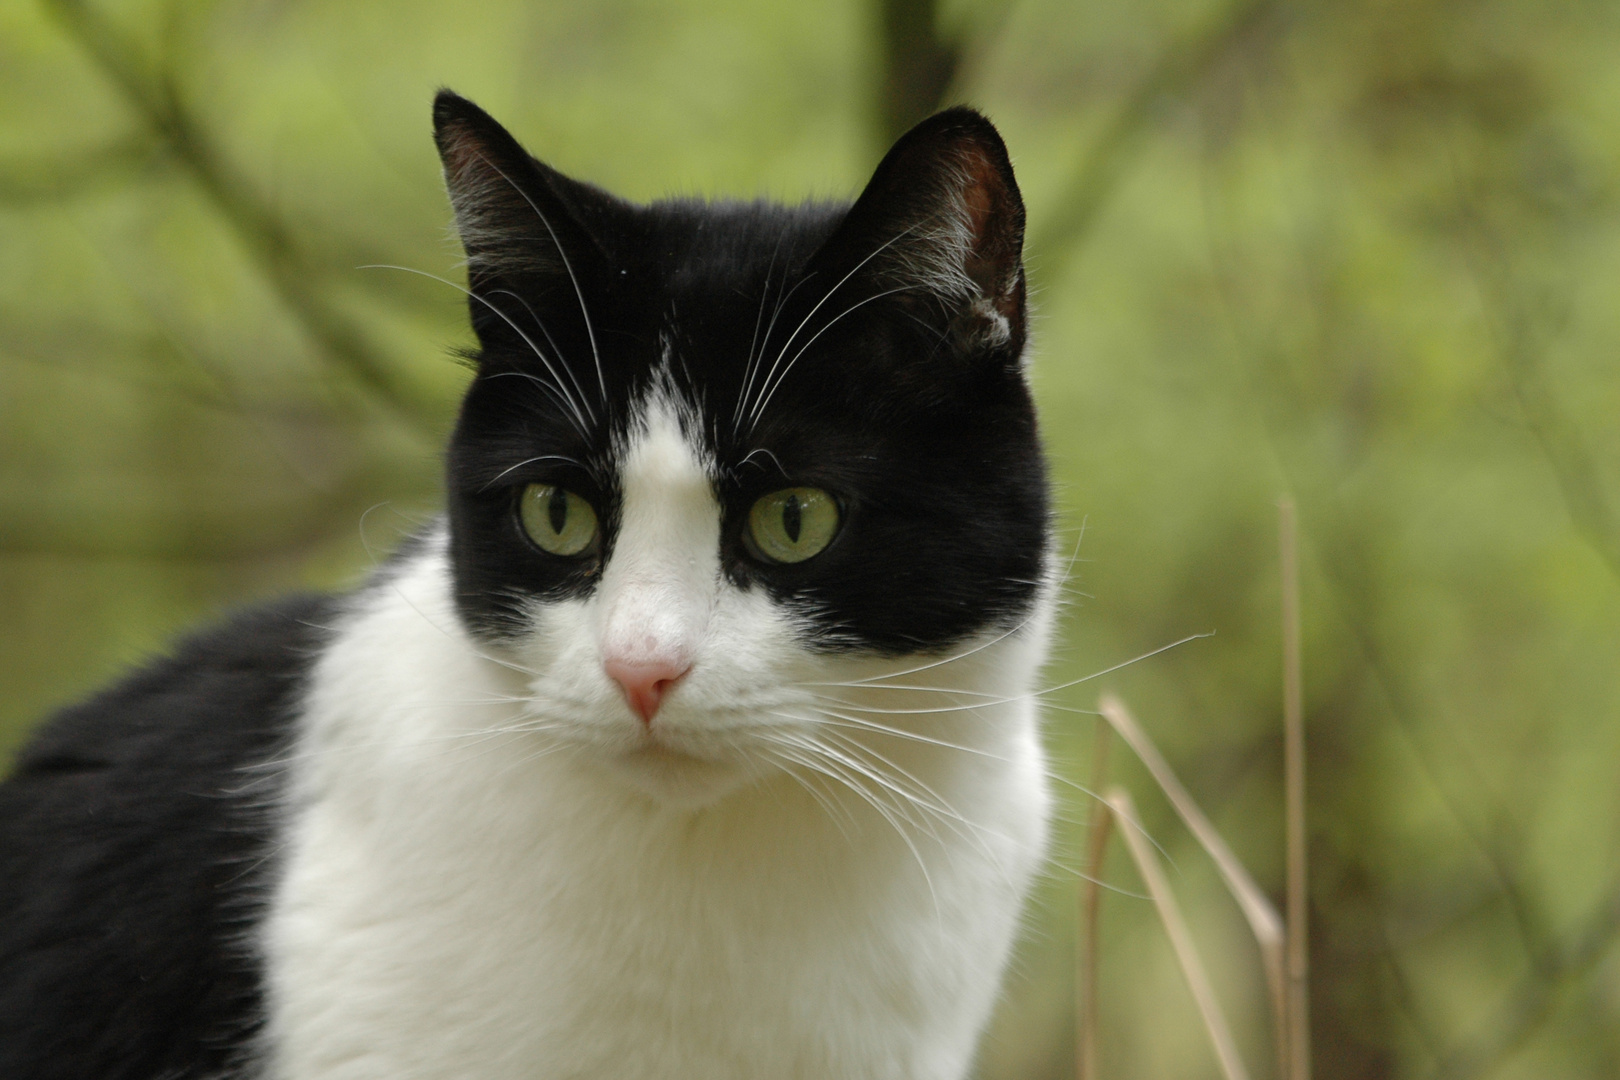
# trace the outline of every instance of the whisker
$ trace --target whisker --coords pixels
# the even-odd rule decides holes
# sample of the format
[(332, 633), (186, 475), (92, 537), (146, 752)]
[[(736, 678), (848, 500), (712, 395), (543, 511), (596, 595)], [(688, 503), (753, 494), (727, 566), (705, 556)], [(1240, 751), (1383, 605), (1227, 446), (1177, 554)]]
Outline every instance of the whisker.
[(908, 792), (867, 763), (836, 747), (823, 742), (819, 742), (814, 745), (815, 750), (855, 774), (870, 780), (897, 799), (890, 807), (912, 824), (927, 831), (932, 839), (938, 844), (942, 839), (925, 818), (920, 820), (913, 816), (911, 809), (929, 809), (913, 794)]
[[(1189, 642), (1214, 636), (1213, 630), (1189, 635), (1111, 666), (1078, 678), (1040, 689), (1002, 698), (966, 705), (910, 710), (871, 710), (876, 712), (889, 711), (898, 713), (915, 712), (943, 712), (964, 711), (1017, 701), (1027, 698), (1039, 698), (1089, 682), (1166, 652)], [(926, 688), (899, 687), (878, 680), (908, 675), (962, 659), (994, 644), (1008, 635), (1004, 634), (976, 648), (933, 663), (892, 674), (842, 682), (800, 682), (793, 685), (809, 689), (817, 687), (839, 687), (855, 689), (922, 689)], [(941, 687), (937, 691), (943, 693), (978, 693)]]
[[(761, 385), (762, 391), (765, 386), (769, 385), (788, 349), (799, 334), (821, 308), (845, 283), (868, 263), (889, 247), (915, 230), (915, 225), (904, 230), (880, 246), (859, 262), (826, 292), (789, 336), (783, 345)], [(756, 426), (762, 408), (757, 405), (750, 412), (750, 427)]]
[[(863, 754), (886, 766), (926, 796), (927, 800), (911, 797), (918, 807), (936, 815), (960, 838), (976, 845), (1006, 878), (1006, 870), (996, 852), (985, 842), (983, 833), (1006, 840), (1006, 836), (970, 820), (932, 787), (892, 760), (856, 740), (837, 732), (830, 732), (830, 736), (854, 753)], [(952, 822), (960, 823), (967, 831), (956, 827)]]
[[(1011, 762), (1010, 758), (979, 748), (960, 744), (824, 709), (817, 718), (816, 723), (835, 727), (847, 726), (910, 741), (918, 742), (965, 753), (1004, 763)], [(1042, 768), (1042, 775), (1046, 780), (1084, 795), (1089, 799), (1099, 802), (1105, 801), (1101, 794), (1049, 768)], [(1167, 850), (1139, 823), (1134, 823), (1171, 865), (1176, 865)], [(800, 720), (804, 718), (784, 713), (774, 713), (782, 718)]]
[[(820, 686), (843, 686), (847, 687), (866, 686), (882, 687), (888, 684), (882, 680), (898, 678), (926, 671), (967, 658), (995, 645), (1023, 629), (1036, 616), (1032, 613), (998, 635), (971, 648), (947, 657), (911, 667), (858, 680), (834, 683), (801, 682), (794, 685), (809, 687)], [(1077, 559), (1086, 528), (1083, 520), (1080, 532), (1065, 568), (1058, 581), (1060, 587), (1068, 580)]]
[(556, 460), (583, 468), (582, 464), (576, 459), (567, 455), (548, 454), (531, 457), (515, 464), (502, 471), (484, 485), (480, 490), (486, 491), (512, 472), (527, 465), (544, 460)]
[(764, 412), (775, 392), (782, 384), (799, 358), (809, 349), (820, 336), (842, 319), (865, 305), (902, 291), (910, 291), (918, 286), (906, 285), (887, 290), (866, 298), (850, 306), (822, 326), (795, 354), (782, 369), (780, 373), (772, 383), (768, 374), (766, 383), (769, 387), (751, 413), (750, 430), (757, 424), (760, 415)]
[[(782, 293), (779, 286), (779, 295), (773, 311), (772, 318), (760, 343), (760, 353), (755, 362), (748, 377), (748, 389), (752, 389), (753, 377), (759, 371), (759, 363), (763, 358), (763, 353), (769, 342), (777, 321), (787, 302), (802, 286), (815, 276), (811, 273), (802, 277), (789, 289)], [(745, 394), (739, 394), (738, 420), (734, 420), (733, 433), (738, 434), (741, 413), (746, 410), (748, 398)], [(783, 284), (787, 281), (784, 275)]]
[(566, 406), (572, 414), (578, 431), (582, 438), (588, 438), (588, 426), (581, 408), (582, 403), (576, 404), (547, 357), (529, 335), (524, 331), (503, 311), (483, 296), (454, 282), (429, 272), (394, 264), (364, 264), (356, 269), (389, 269), (413, 274), (433, 280), (452, 288), (481, 304), (504, 321), (520, 337), (557, 381), (555, 385), (529, 375), (536, 383), (562, 395)]
[(795, 684), (802, 686), (831, 685), (858, 686), (872, 685), (879, 686), (884, 684), (878, 681), (903, 677), (929, 670), (970, 657), (1002, 641), (1023, 629), (1035, 616), (1031, 614), (996, 636), (973, 647), (949, 656), (911, 667), (838, 684), (827, 684), (808, 682)]
[[(822, 808), (847, 842), (854, 846), (854, 841), (845, 827), (840, 817), (849, 818), (853, 825), (853, 819), (846, 808), (839, 807), (829, 794), (819, 791), (810, 784), (808, 777), (802, 776), (791, 766), (798, 763), (778, 753), (778, 747), (771, 745), (766, 748), (766, 757), (778, 766), (778, 771), (787, 776), (805, 790)], [(818, 777), (820, 773), (811, 773)]]
[(766, 448), (761, 447), (751, 450), (739, 463), (738, 467), (750, 463), (755, 454), (762, 454), (769, 457), (779, 471), (784, 477), (788, 475), (787, 471), (773, 452)]
[(523, 189), (481, 153), (479, 158), (512, 187), (529, 205), (545, 227), (562, 260), (573, 287), (587, 331), (605, 409), (607, 405), (607, 394), (604, 376), (594, 331), (582, 290), (567, 253), (546, 216)]
[[(745, 363), (743, 383), (739, 391), (732, 422), (735, 432), (741, 413), (741, 409), (749, 391), (752, 381), (759, 330), (763, 320), (763, 314), (770, 295), (770, 282), (776, 259), (785, 238), (785, 234), (779, 236), (769, 263), (764, 281), (751, 342)], [(786, 284), (786, 271), (783, 280), (779, 286), (778, 291)]]
[(596, 417), (585, 398), (585, 393), (570, 365), (566, 361), (561, 350), (544, 322), (524, 298), (511, 290), (501, 289), (489, 294), (509, 296), (523, 306), (545, 337), (553, 352), (579, 395), (579, 400), (594, 421)]
[[(817, 717), (816, 723), (830, 723), (840, 721), (861, 729), (908, 740), (929, 744), (945, 749), (950, 749), (1004, 763), (1012, 761), (1006, 757), (980, 748), (962, 745), (903, 729), (897, 728), (823, 709)], [(797, 720), (803, 718), (784, 713), (773, 713), (780, 717)]]
[(937, 916), (941, 914), (937, 892), (920, 851), (900, 820), (896, 819), (894, 809), (887, 806), (855, 778), (839, 767), (836, 761), (827, 759), (822, 748), (808, 745), (802, 748), (810, 753), (801, 760), (801, 764), (839, 782), (873, 808), (894, 830), (911, 853), (925, 880), (935, 907)]

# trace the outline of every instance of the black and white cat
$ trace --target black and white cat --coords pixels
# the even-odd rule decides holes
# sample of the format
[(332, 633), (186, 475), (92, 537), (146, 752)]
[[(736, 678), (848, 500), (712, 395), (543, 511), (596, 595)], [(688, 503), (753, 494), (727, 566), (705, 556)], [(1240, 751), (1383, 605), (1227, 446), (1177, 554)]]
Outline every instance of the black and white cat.
[(899, 140), (853, 205), (667, 202), (638, 207), (547, 169), (479, 108), (446, 91), (435, 102), (436, 137), (467, 258), (478, 366), (448, 452), (448, 511), (352, 596), (293, 600), (238, 617), (44, 726), (0, 791), (0, 1075), (7, 1078), (349, 1080), (961, 1078), (969, 1067), (1047, 840), (1048, 796), (1032, 692), (1045, 654), (1053, 595), (1047, 480), (1026, 380), (1022, 204), (1003, 142), (983, 116), (961, 108), (934, 116)]

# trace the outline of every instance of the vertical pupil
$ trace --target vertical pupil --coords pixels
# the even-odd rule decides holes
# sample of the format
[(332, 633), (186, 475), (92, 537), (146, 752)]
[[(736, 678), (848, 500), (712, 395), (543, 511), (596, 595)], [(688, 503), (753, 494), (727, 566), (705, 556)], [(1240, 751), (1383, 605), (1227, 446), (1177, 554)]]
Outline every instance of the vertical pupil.
[(782, 519), (784, 530), (790, 540), (795, 543), (799, 540), (802, 522), (800, 504), (798, 498), (795, 494), (789, 494), (783, 506)]
[(568, 510), (566, 491), (559, 487), (554, 487), (548, 500), (547, 511), (549, 523), (554, 533), (561, 534), (566, 523)]

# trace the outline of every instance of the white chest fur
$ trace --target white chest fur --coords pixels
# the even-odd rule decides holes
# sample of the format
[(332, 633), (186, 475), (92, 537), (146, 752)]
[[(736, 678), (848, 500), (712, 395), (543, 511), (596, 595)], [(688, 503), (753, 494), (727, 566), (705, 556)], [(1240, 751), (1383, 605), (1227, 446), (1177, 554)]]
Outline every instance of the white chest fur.
[(658, 716), (674, 732), (669, 750), (655, 748), (588, 654), (612, 618), (581, 603), (540, 612), (531, 645), (496, 657), (464, 632), (453, 610), (442, 536), (360, 597), (316, 666), (293, 759), (282, 864), (263, 938), (270, 1000), (265, 1056), (270, 1080), (433, 1080), (867, 1078), (955, 1080), (965, 1073), (998, 987), (1028, 885), (1044, 854), (1048, 800), (1032, 690), (1044, 651), (1046, 607), (1014, 633), (995, 632), (943, 659), (816, 655), (793, 645), (762, 599), (716, 593), (705, 604), (692, 673)]
[[(429, 554), (387, 588), (373, 592), (324, 659), (312, 690), (283, 871), (266, 934), (271, 990), (270, 1059), (274, 1080), (585, 1078), (961, 1077), (995, 994), (1027, 885), (1043, 853), (1047, 800), (1033, 710), (1027, 699), (936, 715), (889, 713), (882, 720), (962, 749), (891, 736), (871, 743), (938, 812), (927, 812), (871, 784), (895, 825), (847, 789), (779, 773), (699, 811), (668, 811), (574, 749), (554, 751), (524, 733), (490, 734), (512, 725), (511, 672), (478, 656), (448, 609), (443, 562)], [(1007, 697), (1035, 665), (1004, 654), (1033, 648), (1013, 638), (986, 648), (983, 669), (1013, 668), (978, 692)], [(885, 709), (918, 707), (905, 691), (872, 691)], [(922, 671), (891, 681), (919, 686)]]

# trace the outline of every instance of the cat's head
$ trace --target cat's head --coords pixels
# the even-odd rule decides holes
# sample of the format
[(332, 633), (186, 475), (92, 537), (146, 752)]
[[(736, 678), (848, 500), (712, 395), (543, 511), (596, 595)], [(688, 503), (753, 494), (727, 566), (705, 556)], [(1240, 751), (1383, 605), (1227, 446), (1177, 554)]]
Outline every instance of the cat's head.
[(931, 659), (935, 681), (968, 680), (973, 661), (937, 661), (1019, 633), (1044, 595), (1049, 528), (1046, 479), (1023, 364), (1027, 330), (1021, 199), (1001, 137), (981, 114), (957, 108), (927, 119), (897, 142), (853, 205), (670, 200), (640, 207), (562, 175), (529, 156), (501, 126), (468, 101), (444, 91), (435, 103), (436, 138), (466, 255), (478, 367), (449, 450), (450, 554), (460, 614), (474, 636), (530, 673), (531, 714), (561, 738), (594, 748), (655, 796), (700, 804), (754, 774), (778, 747), (813, 735), (826, 685)]

